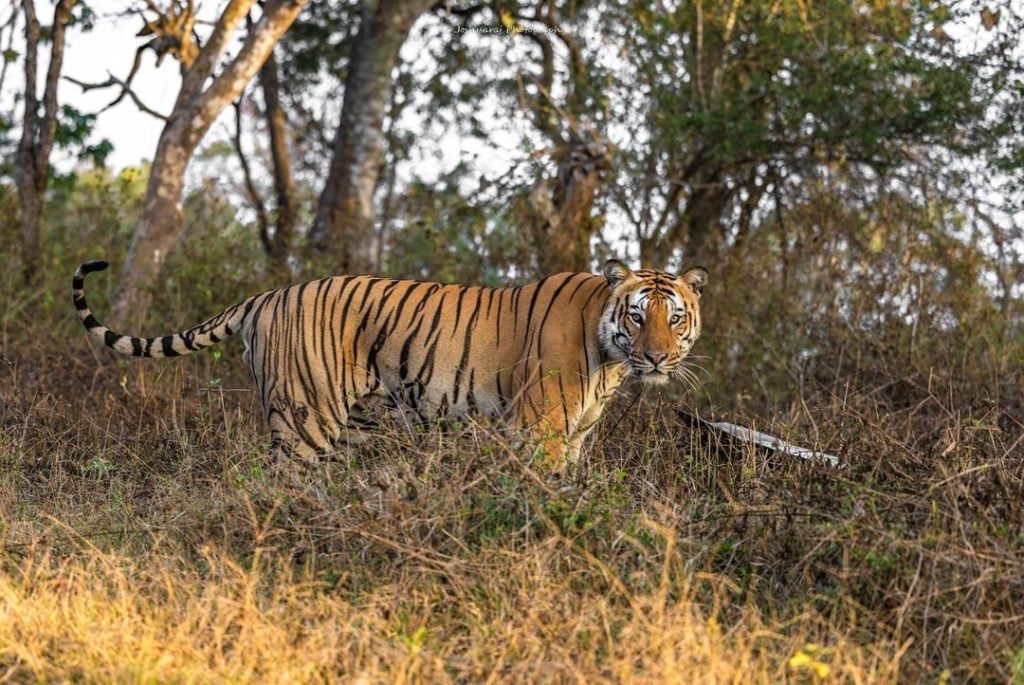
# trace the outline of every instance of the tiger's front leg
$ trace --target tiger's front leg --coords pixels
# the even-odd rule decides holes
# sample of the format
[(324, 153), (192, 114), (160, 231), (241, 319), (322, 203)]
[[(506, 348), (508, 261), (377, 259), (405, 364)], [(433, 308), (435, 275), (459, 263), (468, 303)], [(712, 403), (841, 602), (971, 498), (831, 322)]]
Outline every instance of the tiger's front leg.
[(532, 421), (520, 419), (520, 425), (528, 426), (536, 444), (543, 453), (545, 462), (555, 472), (562, 473), (568, 467), (573, 467), (579, 462), (585, 441), (598, 422), (608, 401), (629, 372), (622, 365), (605, 365), (596, 370), (586, 382), (578, 384), (547, 382), (548, 388), (540, 382), (524, 404), (524, 416), (528, 418), (530, 409), (542, 406), (543, 412), (535, 412), (532, 416), (540, 416)]
[(581, 410), (581, 399), (571, 393), (560, 392), (556, 389), (552, 392), (545, 392), (544, 388), (538, 387), (525, 395), (514, 420), (516, 426), (526, 431), (530, 444), (535, 448), (541, 464), (552, 474), (563, 474), (566, 468), (578, 462), (583, 440), (575, 436), (575, 428), (579, 421)]
[(534, 441), (542, 455), (544, 462), (553, 473), (564, 473), (568, 469), (574, 468), (579, 463), (585, 442), (593, 428), (600, 411), (598, 410), (592, 422), (586, 423), (586, 416), (571, 417), (568, 426), (565, 422), (565, 412), (553, 412), (544, 418), (532, 432)]

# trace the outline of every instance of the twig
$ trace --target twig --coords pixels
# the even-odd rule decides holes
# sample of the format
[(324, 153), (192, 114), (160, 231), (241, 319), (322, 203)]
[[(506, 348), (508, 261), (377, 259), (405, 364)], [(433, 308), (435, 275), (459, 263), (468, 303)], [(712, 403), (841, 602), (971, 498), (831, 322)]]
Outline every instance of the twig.
[(168, 116), (160, 113), (146, 106), (130, 87), (128, 83), (119, 79), (108, 72), (109, 79), (105, 82), (99, 83), (89, 83), (81, 81), (69, 76), (64, 76), (64, 79), (78, 86), (82, 89), (83, 93), (92, 90), (112, 87), (117, 86), (121, 86), (122, 90), (121, 94), (112, 102), (100, 109), (98, 113), (102, 113), (120, 102), (125, 95), (131, 98), (140, 111), (164, 121), (168, 120)]
[(639, 399), (642, 393), (643, 388), (641, 385), (636, 392), (633, 398), (620, 415), (608, 430), (608, 434), (612, 434), (624, 417), (635, 405)]

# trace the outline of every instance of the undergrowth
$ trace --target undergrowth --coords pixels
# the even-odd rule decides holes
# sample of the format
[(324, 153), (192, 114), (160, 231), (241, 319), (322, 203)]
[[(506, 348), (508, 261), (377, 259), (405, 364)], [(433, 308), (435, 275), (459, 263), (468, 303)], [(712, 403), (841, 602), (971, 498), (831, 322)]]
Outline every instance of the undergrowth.
[[(497, 432), (471, 421), (438, 430), (388, 429), (363, 447), (345, 449), (317, 475), (320, 498), (307, 497), (272, 480), (266, 462), (265, 431), (237, 343), (177, 361), (118, 360), (88, 343), (67, 300), (67, 281), (84, 248), (51, 258), (52, 281), (29, 293), (5, 274), (0, 416), (0, 677), (14, 682), (895, 682), (1024, 682), (1024, 352), (1012, 329), (973, 307), (956, 327), (880, 318), (858, 324), (830, 316), (802, 317), (780, 289), (756, 288), (725, 268), (705, 297), (704, 394), (646, 393), (634, 404), (632, 385), (608, 409), (584, 462), (569, 482), (551, 482)], [(267, 286), (258, 269), (226, 276), (231, 292), (211, 286), (216, 264), (176, 271), (151, 313), (153, 334), (195, 322), (248, 291)], [(680, 405), (835, 454), (843, 461), (837, 469), (726, 442), (680, 422), (672, 410)], [(90, 303), (103, 315), (114, 278), (90, 282)]]

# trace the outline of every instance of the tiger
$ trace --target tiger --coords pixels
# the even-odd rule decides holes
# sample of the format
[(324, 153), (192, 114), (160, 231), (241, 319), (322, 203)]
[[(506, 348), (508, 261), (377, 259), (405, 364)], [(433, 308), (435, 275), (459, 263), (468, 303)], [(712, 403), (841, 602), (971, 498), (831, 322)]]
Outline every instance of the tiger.
[(239, 334), (245, 343), (244, 358), (252, 372), (270, 434), (272, 450), (282, 458), (312, 465), (336, 453), (348, 435), (362, 430), (361, 407), (378, 401), (426, 423), (478, 414), (494, 418), (532, 442), (556, 474), (579, 460), (584, 440), (597, 423), (608, 400), (628, 377), (634, 376), (651, 385), (686, 375), (684, 360), (701, 333), (700, 297), (708, 281), (708, 270), (696, 266), (679, 275), (652, 269), (632, 270), (619, 259), (606, 262), (602, 273), (559, 273), (525, 285), (495, 288), (356, 275), (328, 277), (253, 295), (186, 331), (152, 338), (123, 335), (103, 325), (90, 310), (84, 294), (85, 276), (109, 267), (101, 260), (82, 263), (73, 276), (72, 298), (79, 317), (90, 336), (121, 355), (157, 358), (187, 355)]

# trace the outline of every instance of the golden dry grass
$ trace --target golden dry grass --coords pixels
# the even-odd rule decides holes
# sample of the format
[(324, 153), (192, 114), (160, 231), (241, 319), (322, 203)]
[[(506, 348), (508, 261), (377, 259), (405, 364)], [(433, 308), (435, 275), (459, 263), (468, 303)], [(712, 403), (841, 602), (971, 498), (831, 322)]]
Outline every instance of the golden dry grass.
[[(30, 549), (21, 563), (0, 578), (0, 665), (14, 682), (228, 682), (251, 683), (342, 682), (618, 682), (768, 683), (823, 678), (853, 682), (895, 681), (901, 651), (892, 645), (856, 645), (837, 635), (820, 649), (820, 618), (807, 613), (784, 624), (768, 624), (750, 607), (736, 624), (725, 629), (715, 617), (717, 604), (732, 598), (722, 577), (682, 574), (681, 569), (663, 568), (658, 586), (643, 594), (615, 595), (600, 578), (605, 568), (580, 559), (554, 540), (521, 555), (496, 554), (465, 560), (449, 583), (387, 582), (355, 594), (300, 575), (289, 563), (257, 549), (247, 568), (215, 548), (201, 550), (201, 572), (154, 550), (142, 558), (119, 556), (86, 547), (58, 562), (49, 550)], [(430, 578), (428, 568), (412, 570)], [(713, 597), (708, 606), (697, 595)]]

